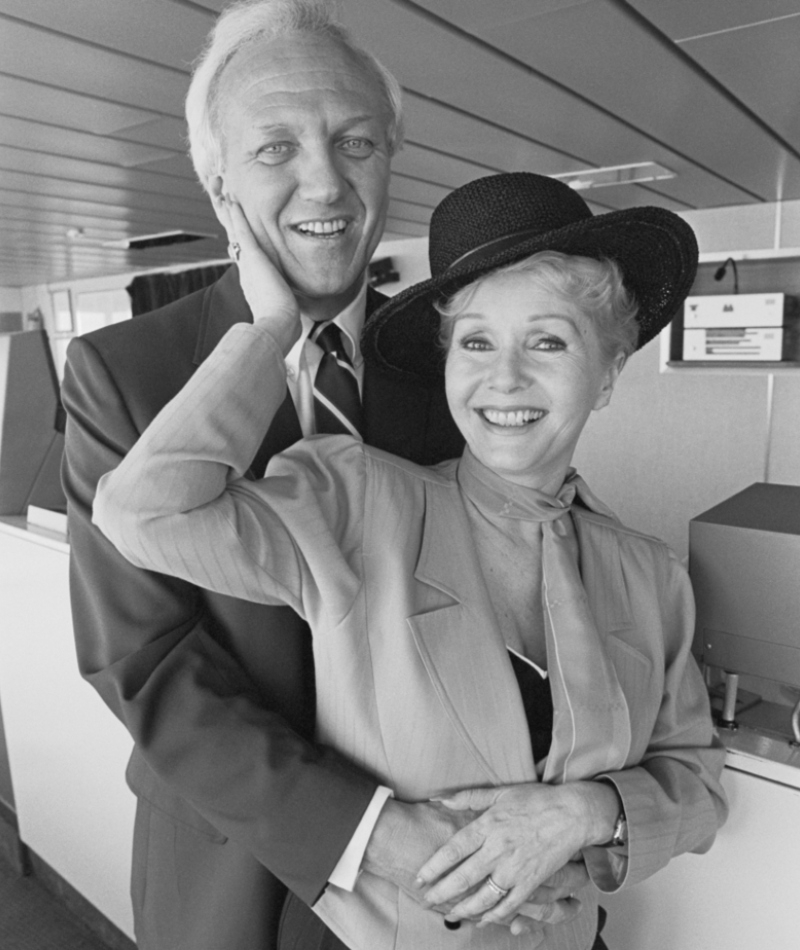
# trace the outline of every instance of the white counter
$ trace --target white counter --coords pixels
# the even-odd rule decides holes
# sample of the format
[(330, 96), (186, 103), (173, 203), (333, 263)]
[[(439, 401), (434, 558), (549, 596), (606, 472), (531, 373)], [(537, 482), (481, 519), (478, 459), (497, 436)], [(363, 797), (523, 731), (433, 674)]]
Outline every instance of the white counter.
[(21, 839), (128, 936), (133, 937), (129, 890), (132, 833), (135, 802), (123, 779), (132, 744), (130, 737), (78, 672), (69, 609), (68, 576), (69, 547), (63, 535), (45, 529), (29, 528), (22, 517), (1, 517), (0, 524), (0, 686), (9, 759)]

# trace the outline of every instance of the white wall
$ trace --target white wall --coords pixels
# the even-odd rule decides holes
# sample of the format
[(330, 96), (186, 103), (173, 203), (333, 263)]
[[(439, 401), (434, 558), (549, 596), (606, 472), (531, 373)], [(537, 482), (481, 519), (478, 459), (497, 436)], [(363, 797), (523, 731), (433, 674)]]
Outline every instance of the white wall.
[(22, 294), (20, 288), (12, 288), (0, 287), (0, 312), (22, 312)]

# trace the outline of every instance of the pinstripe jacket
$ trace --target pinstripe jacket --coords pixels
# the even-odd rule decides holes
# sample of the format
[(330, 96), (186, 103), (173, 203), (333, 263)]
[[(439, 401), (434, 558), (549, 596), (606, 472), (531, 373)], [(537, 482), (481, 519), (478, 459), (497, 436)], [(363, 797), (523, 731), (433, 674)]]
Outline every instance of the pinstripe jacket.
[[(128, 559), (141, 567), (171, 573), (211, 589), (261, 602), (288, 604), (308, 620), (314, 634), (318, 736), (391, 787), (402, 800), (421, 800), (463, 787), (537, 781), (528, 728), (512, 668), (480, 572), (464, 507), (457, 461), (427, 470), (342, 436), (308, 439), (273, 460), (262, 482), (242, 479), (260, 431), (254, 406), (281, 405), (281, 354), (263, 326), (240, 326), (231, 331), (176, 399), (161, 413), (118, 469), (100, 481), (94, 520)], [(629, 844), (625, 855), (588, 847), (584, 853), (593, 881), (581, 895), (583, 910), (575, 920), (547, 930), (548, 950), (587, 950), (595, 934), (598, 889), (613, 890), (646, 878), (684, 850), (707, 850), (727, 810), (719, 780), (724, 754), (713, 733), (704, 685), (689, 653), (695, 612), (688, 578), (672, 553), (660, 542), (626, 528), (585, 501), (571, 510), (580, 555), (581, 577), (603, 655), (609, 660), (627, 707), (628, 739), (612, 769), (600, 749), (593, 769), (590, 750), (580, 778), (602, 773), (618, 787), (628, 817)], [(387, 882), (364, 872), (352, 894), (330, 886), (313, 909), (354, 950), (489, 948), (509, 950), (520, 945), (506, 928), (444, 930), (439, 916), (423, 909)], [(564, 761), (581, 739), (570, 730), (571, 708), (588, 708), (607, 699), (586, 689), (586, 671), (563, 669), (553, 660), (558, 630), (549, 632), (548, 654), (557, 723), (548, 763)]]

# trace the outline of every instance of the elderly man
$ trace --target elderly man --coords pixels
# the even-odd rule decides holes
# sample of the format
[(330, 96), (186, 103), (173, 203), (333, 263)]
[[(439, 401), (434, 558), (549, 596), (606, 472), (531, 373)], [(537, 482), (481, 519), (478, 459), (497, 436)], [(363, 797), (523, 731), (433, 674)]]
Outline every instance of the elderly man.
[[(351, 888), (364, 860), (374, 872), (409, 883), (426, 858), (463, 820), (432, 805), (385, 805), (388, 792), (327, 749), (313, 746), (313, 671), (307, 627), (291, 610), (244, 603), (131, 567), (91, 524), (91, 507), (98, 478), (117, 464), (161, 407), (178, 391), (233, 323), (253, 320), (233, 265), (216, 284), (143, 317), (78, 338), (70, 346), (63, 390), (68, 416), (64, 479), (69, 505), (73, 617), (80, 669), (136, 740), (126, 777), (138, 800), (134, 837), (132, 890), (137, 941), (142, 950), (271, 950), (275, 945), (286, 884), (308, 906), (331, 884)], [(281, 270), (300, 301), (304, 335), (288, 357), (289, 395), (252, 464), (252, 477), (260, 477), (270, 456), (312, 432), (359, 430), (368, 442), (425, 464), (460, 454), (462, 441), (446, 410), (443, 391), (414, 388), (362, 366), (358, 342), (362, 325), (383, 298), (365, 286), (365, 270), (385, 225), (391, 157), (402, 136), (399, 89), (395, 80), (329, 20), (324, 0), (245, 0), (222, 13), (194, 74), (186, 103), (192, 158), (221, 222), (227, 226), (230, 199), (240, 204), (260, 245)], [(307, 925), (294, 914), (294, 933)]]

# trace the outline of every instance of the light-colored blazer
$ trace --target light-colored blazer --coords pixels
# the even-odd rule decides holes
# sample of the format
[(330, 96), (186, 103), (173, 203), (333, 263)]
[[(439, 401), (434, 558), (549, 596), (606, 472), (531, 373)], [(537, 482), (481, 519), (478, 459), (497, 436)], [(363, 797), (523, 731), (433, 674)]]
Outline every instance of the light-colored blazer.
[[(236, 327), (98, 490), (94, 519), (120, 550), (137, 565), (182, 577), (215, 590), (256, 601), (287, 604), (308, 619), (314, 635), (319, 740), (332, 745), (408, 801), (424, 800), (458, 788), (537, 781), (529, 734), (516, 680), (482, 579), (453, 462), (435, 469), (421, 468), (341, 436), (306, 440), (271, 461), (266, 479), (256, 483), (241, 478), (251, 457), (264, 404), (280, 405), (281, 354), (263, 326)], [(644, 879), (682, 851), (707, 849), (726, 811), (719, 782), (724, 755), (713, 734), (704, 685), (689, 653), (694, 619), (692, 595), (685, 572), (665, 544), (625, 528), (611, 518), (576, 504), (572, 511), (580, 552), (581, 575), (602, 647), (613, 665), (628, 707), (631, 734), (626, 761), (608, 775), (624, 801), (629, 827), (628, 854), (616, 856), (601, 848), (586, 848), (585, 857), (595, 885), (608, 891)], [(364, 872), (352, 894), (331, 886), (313, 908), (355, 950), (519, 947), (505, 927), (444, 929), (440, 915), (424, 910), (391, 884)], [(587, 950), (595, 935), (597, 890), (589, 885), (581, 895), (584, 910), (576, 920), (547, 931), (550, 950)], [(591, 671), (581, 671), (582, 691), (553, 664), (548, 642), (556, 721), (569, 722), (568, 704), (591, 703)], [(559, 759), (573, 740), (568, 727), (556, 730), (549, 758)]]

